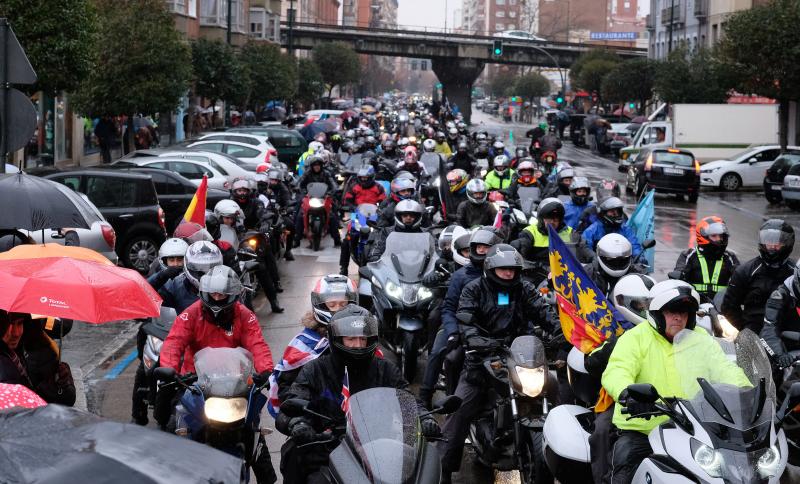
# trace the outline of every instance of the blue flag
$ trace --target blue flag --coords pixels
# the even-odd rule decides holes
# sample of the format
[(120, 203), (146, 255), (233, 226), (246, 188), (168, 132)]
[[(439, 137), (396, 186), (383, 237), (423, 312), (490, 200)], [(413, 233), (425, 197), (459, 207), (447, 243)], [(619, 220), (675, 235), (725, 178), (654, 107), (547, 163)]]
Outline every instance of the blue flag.
[[(655, 237), (654, 220), (654, 196), (655, 190), (650, 190), (639, 203), (627, 223), (629, 227), (633, 230), (637, 238), (640, 243)], [(655, 248), (645, 249), (645, 257), (649, 266), (647, 273), (652, 273), (654, 270), (654, 264)]]

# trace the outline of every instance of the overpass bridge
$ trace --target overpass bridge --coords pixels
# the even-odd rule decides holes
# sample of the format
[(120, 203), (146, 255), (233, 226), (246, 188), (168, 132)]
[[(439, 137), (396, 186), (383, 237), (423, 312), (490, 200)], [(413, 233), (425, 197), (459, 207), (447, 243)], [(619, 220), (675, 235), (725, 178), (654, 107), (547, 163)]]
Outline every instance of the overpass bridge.
[[(457, 104), (468, 121), (471, 115), (471, 93), (473, 84), (487, 63), (528, 66), (567, 68), (583, 53), (599, 46), (588, 44), (529, 40), (442, 31), (412, 30), (306, 23), (281, 21), (281, 46), (291, 49), (312, 49), (319, 44), (337, 41), (350, 44), (357, 53), (373, 55), (430, 59), (433, 70), (443, 86), (443, 95)], [(624, 59), (647, 56), (646, 49), (605, 46)], [(493, 56), (493, 41), (498, 39), (503, 41), (503, 55)]]

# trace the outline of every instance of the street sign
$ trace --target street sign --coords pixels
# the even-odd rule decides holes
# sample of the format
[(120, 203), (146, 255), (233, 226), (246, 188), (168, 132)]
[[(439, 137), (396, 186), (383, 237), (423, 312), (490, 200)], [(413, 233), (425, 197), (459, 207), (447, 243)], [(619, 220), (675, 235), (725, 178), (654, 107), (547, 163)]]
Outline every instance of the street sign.
[[(0, 122), (0, 127), (6, 136), (5, 143), (6, 153), (10, 153), (26, 146), (36, 129), (37, 117), (36, 111), (29, 97), (17, 89), (9, 88), (7, 97), (8, 99), (8, 107), (4, 102), (4, 96), (0, 95), (0, 113), (12, 113), (9, 118), (4, 116)], [(9, 121), (5, 127), (7, 118)]]
[(620, 41), (625, 41), (636, 40), (640, 34), (638, 32), (590, 32), (590, 40), (597, 40)]
[[(6, 154), (17, 150), (25, 146), (35, 131), (37, 118), (35, 109), (30, 99), (20, 91), (11, 87), (11, 84), (32, 84), (36, 82), (37, 77), (22, 47), (16, 37), (6, 18), (0, 18), (0, 54), (0, 61), (5, 61), (0, 63), (0, 157), (5, 158)], [(3, 159), (0, 163), (0, 173), (5, 172), (5, 164)]]

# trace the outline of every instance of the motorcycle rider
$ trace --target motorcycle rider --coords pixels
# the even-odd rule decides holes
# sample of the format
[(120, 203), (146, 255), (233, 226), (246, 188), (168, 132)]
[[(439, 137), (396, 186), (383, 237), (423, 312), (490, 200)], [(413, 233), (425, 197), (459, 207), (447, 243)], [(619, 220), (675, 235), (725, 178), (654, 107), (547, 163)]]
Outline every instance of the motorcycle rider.
[(586, 266), (587, 273), (603, 294), (609, 296), (620, 278), (630, 273), (644, 274), (645, 269), (638, 264), (633, 263), (632, 256), (632, 244), (620, 234), (611, 233), (604, 236), (598, 243), (594, 260)]
[(717, 216), (710, 216), (704, 218), (697, 223), (695, 231), (696, 239), (696, 248), (691, 248), (682, 252), (676, 262), (674, 271), (681, 273), (679, 279), (685, 281), (694, 286), (700, 295), (709, 301), (713, 301), (715, 294), (721, 290), (725, 289), (739, 263), (737, 256), (732, 252), (727, 250), (729, 234), (728, 229), (723, 219)]
[(517, 146), (515, 150), (515, 156), (511, 159), (510, 164), (511, 167), (516, 169), (519, 164), (526, 158), (528, 158), (528, 150), (523, 146)]
[(400, 201), (394, 208), (394, 214), (395, 222), (393, 226), (382, 228), (373, 232), (370, 236), (368, 243), (367, 261), (372, 262), (378, 261), (385, 251), (385, 246), (386, 240), (389, 234), (395, 231), (401, 232), (418, 233), (423, 231), (421, 225), (423, 220), (424, 208), (416, 200), (410, 199)]
[(487, 203), (487, 188), (485, 182), (480, 179), (472, 179), (467, 183), (466, 188), (467, 200), (462, 202), (458, 207), (457, 214), (457, 224), (467, 229), (477, 226), (491, 225), (494, 223), (497, 212), (492, 204)]
[(459, 133), (457, 129), (453, 126), (448, 129), (447, 141), (451, 149), (451, 151), (455, 151), (457, 147), (459, 139)]
[(494, 169), (488, 172), (485, 178), (486, 186), (488, 190), (504, 190), (509, 187), (515, 175), (515, 171), (509, 167), (509, 159), (504, 155), (500, 155), (494, 158), (493, 165)]
[(160, 247), (157, 260), (158, 266), (158, 270), (154, 272), (147, 278), (147, 282), (157, 291), (168, 281), (178, 276), (182, 271), (185, 255), (189, 245), (182, 239), (173, 237), (164, 241)]
[(315, 155), (319, 155), (324, 149), (324, 145), (317, 141), (311, 141), (308, 146), (308, 150), (301, 155), (296, 164), (295, 168), (298, 175), (302, 176), (308, 167), (308, 165), (310, 162), (310, 158)]
[(487, 395), (483, 362), (485, 356), (507, 345), (517, 336), (533, 333), (535, 324), (546, 321), (541, 305), (537, 304), (538, 293), (534, 285), (521, 277), (523, 262), (522, 256), (512, 247), (506, 244), (496, 244), (488, 251), (483, 264), (483, 275), (467, 284), (462, 291), (457, 312), (461, 337), (465, 349), (479, 352), (468, 354), (455, 393), (462, 401), (460, 408), (446, 419), (443, 429), (444, 442), (439, 447), (442, 458), (442, 483), (451, 483), (451, 474), (459, 470), (463, 451), (464, 441), (469, 431), (470, 423), (484, 407)]
[(387, 198), (378, 206), (378, 212), (379, 216), (377, 224), (378, 228), (394, 226), (394, 212), (396, 204), (403, 200), (414, 199), (416, 192), (416, 181), (410, 178), (400, 177), (396, 177), (390, 185), (391, 196)]
[(548, 128), (548, 129), (546, 134), (542, 136), (541, 141), (540, 139), (542, 153), (549, 151), (556, 153), (563, 147), (562, 142), (556, 134), (556, 128), (552, 126)]
[(452, 156), (452, 151), (450, 146), (447, 142), (446, 137), (444, 133), (440, 131), (436, 132), (434, 139), (436, 143), (434, 151), (440, 154), (446, 158)]
[(577, 231), (581, 216), (586, 209), (594, 205), (590, 197), (590, 192), (591, 188), (587, 177), (575, 176), (569, 186), (570, 200), (565, 203), (565, 223)]
[[(541, 139), (547, 134), (548, 128), (548, 124), (545, 122), (541, 122), (539, 125), (526, 132), (526, 136), (531, 140), (529, 149), (531, 156), (538, 157), (541, 151)], [(539, 143), (539, 148), (536, 147), (537, 142)]]
[(292, 201), (292, 196), (291, 192), (284, 182), (280, 171), (276, 169), (270, 169), (267, 173), (268, 183), (263, 193), (276, 205), (275, 210), (283, 213), (283, 228), (288, 231), (287, 240), (284, 257), (287, 261), (293, 261), (294, 259), (292, 252), (294, 237), (295, 239), (294, 224), (286, 210)]
[(556, 175), (556, 183), (549, 183), (543, 194), (543, 198), (558, 197), (562, 196), (566, 197), (570, 196), (570, 187), (576, 174), (574, 169), (570, 167), (562, 167)]
[[(375, 182), (375, 174), (374, 169), (370, 166), (365, 166), (360, 168), (357, 174), (357, 183), (352, 186), (344, 196), (344, 209), (351, 212), (355, 212), (358, 206), (362, 204), (373, 204), (377, 206), (386, 199), (386, 195), (383, 186)], [(351, 251), (349, 233), (342, 241), (340, 253), (340, 270), (342, 275), (347, 275), (347, 269), (349, 265), (350, 252)]]
[(779, 369), (789, 368), (794, 363), (795, 357), (788, 351), (800, 349), (800, 343), (782, 340), (781, 335), (784, 331), (800, 331), (800, 263), (794, 267), (794, 274), (787, 279), (773, 291), (766, 304), (764, 318), (764, 324), (759, 335), (769, 347), (768, 353), (775, 364)]
[(508, 159), (510, 159), (511, 155), (505, 147), (504, 143), (500, 140), (496, 140), (492, 145), (490, 149), (488, 154), (490, 159), (493, 159), (498, 156), (503, 155)]
[(699, 294), (685, 281), (668, 280), (656, 284), (651, 290), (647, 324), (640, 324), (622, 334), (618, 339), (602, 377), (602, 384), (608, 393), (620, 405), (615, 405), (613, 423), (619, 430), (619, 436), (614, 446), (612, 461), (612, 484), (629, 484), (641, 462), (653, 452), (648, 440), (649, 432), (669, 419), (665, 415), (651, 418), (632, 418), (621, 412), (626, 406), (631, 416), (655, 410), (653, 404), (635, 400), (627, 391), (628, 386), (635, 383), (648, 383), (653, 385), (660, 394), (686, 398), (693, 397), (680, 385), (681, 379), (673, 359), (682, 355), (673, 347), (673, 338), (684, 329), (691, 331), (690, 336), (700, 342), (706, 342), (702, 359), (693, 363), (707, 369), (714, 377), (712, 382), (727, 383), (742, 387), (751, 385), (743, 371), (726, 357), (718, 343), (701, 328), (695, 328), (696, 321), (695, 314), (699, 306)]
[(447, 169), (450, 170), (460, 169), (469, 174), (475, 172), (476, 161), (474, 157), (469, 153), (467, 141), (460, 141), (457, 146), (455, 154), (450, 157), (447, 161)]
[(634, 258), (639, 256), (643, 249), (636, 235), (630, 227), (625, 223), (626, 219), (623, 209), (624, 205), (622, 201), (616, 197), (610, 197), (599, 203), (598, 210), (598, 220), (588, 227), (581, 235), (590, 249), (595, 250), (600, 239), (605, 235), (611, 233), (617, 233), (625, 237), (632, 244), (632, 254)]
[[(389, 361), (375, 356), (378, 345), (378, 321), (368, 310), (356, 305), (350, 305), (333, 315), (329, 326), (330, 352), (304, 365), (286, 395), (287, 399), (299, 398), (310, 402), (309, 407), (318, 413), (332, 419), (335, 424), (344, 424), (349, 397), (369, 388), (383, 387), (407, 389), (408, 385), (399, 369)], [(330, 450), (325, 446), (315, 446), (298, 450), (296, 446), (316, 441), (318, 433), (330, 427), (330, 423), (306, 416), (292, 418), (289, 423), (291, 437), (282, 448), (281, 470), (286, 483), (317, 482), (311, 474), (327, 462), (327, 456)], [(438, 437), (442, 433), (432, 415), (420, 418), (422, 434), (427, 437)], [(422, 414), (426, 410), (419, 403), (417, 411)], [(349, 396), (342, 393), (343, 386), (347, 388)]]
[(208, 241), (199, 241), (190, 245), (185, 254), (182, 273), (167, 281), (158, 291), (163, 300), (162, 306), (174, 308), (177, 313), (181, 313), (188, 307), (197, 301), (200, 278), (211, 270), (215, 266), (223, 264), (222, 254), (217, 246)]
[[(610, 179), (601, 179), (598, 183), (595, 193), (598, 204), (610, 197), (615, 197), (619, 198), (621, 195), (620, 185), (614, 180)], [(598, 205), (594, 204), (589, 204), (580, 216), (577, 230), (582, 233), (591, 225), (599, 219), (597, 213)], [(626, 221), (628, 217), (623, 213)]]
[(448, 192), (444, 201), (446, 216), (448, 222), (456, 222), (458, 209), (461, 203), (467, 200), (466, 190), (466, 186), (470, 179), (469, 175), (465, 170), (459, 169), (453, 169), (447, 173), (446, 178), (448, 186)]
[(418, 179), (423, 179), (427, 177), (428, 173), (424, 165), (420, 164), (415, 150), (408, 149), (405, 154), (403, 159), (397, 166), (397, 171), (406, 171)]
[(546, 185), (546, 181), (540, 177), (541, 173), (535, 163), (530, 159), (525, 159), (518, 164), (516, 175), (510, 184), (506, 192), (509, 203), (518, 207), (520, 203), (518, 192), (520, 187), (538, 187), (542, 192)]
[[(309, 169), (301, 177), (296, 184), (304, 194), (309, 183), (322, 183), (328, 186), (327, 195), (332, 196), (336, 192), (337, 186), (334, 180), (324, 169), (324, 160), (319, 156), (313, 156), (308, 159)], [(337, 207), (333, 206), (330, 211), (329, 218), (329, 231), (336, 247), (341, 246), (341, 237), (339, 231), (339, 221), (337, 215)], [(295, 247), (299, 246), (300, 242), (305, 232), (304, 227), (304, 217), (303, 210), (297, 210), (295, 220)]]
[(721, 311), (733, 326), (740, 330), (747, 328), (759, 334), (764, 323), (765, 306), (772, 292), (789, 277), (794, 273), (795, 261), (789, 257), (794, 247), (795, 236), (793, 227), (781, 219), (770, 219), (763, 223), (759, 231), (759, 255), (737, 267), (729, 281), (722, 305)]

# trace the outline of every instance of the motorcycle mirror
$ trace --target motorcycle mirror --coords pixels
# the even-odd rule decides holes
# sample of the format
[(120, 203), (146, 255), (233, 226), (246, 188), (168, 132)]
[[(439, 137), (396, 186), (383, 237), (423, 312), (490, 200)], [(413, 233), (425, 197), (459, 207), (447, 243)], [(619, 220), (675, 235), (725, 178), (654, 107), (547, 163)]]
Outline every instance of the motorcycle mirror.
[[(627, 386), (628, 395), (639, 402), (648, 403), (655, 403), (660, 398), (657, 391), (653, 385), (645, 383), (640, 383)], [(800, 390), (799, 386), (798, 390)]]
[(367, 279), (371, 279), (372, 275), (372, 273), (370, 269), (366, 266), (363, 266), (359, 268), (359, 276)]
[(795, 342), (800, 342), (800, 332), (790, 331), (785, 331), (781, 333), (781, 338), (788, 341)]
[(800, 382), (794, 382), (790, 387), (782, 404), (776, 415), (778, 426), (782, 423), (784, 419), (800, 402)]
[(170, 367), (159, 367), (154, 370), (153, 374), (157, 380), (168, 382), (171, 382), (175, 380), (177, 373), (175, 369)]
[(641, 243), (642, 249), (648, 249), (653, 247), (656, 245), (656, 241), (653, 239), (648, 239)]
[(672, 271), (668, 273), (668, 278), (671, 279), (675, 280), (679, 280), (681, 276), (681, 271)]
[(293, 418), (303, 416), (305, 413), (305, 411), (309, 404), (309, 401), (295, 398), (296, 399), (289, 399), (281, 403), (280, 407), (280, 411), (289, 417)]

